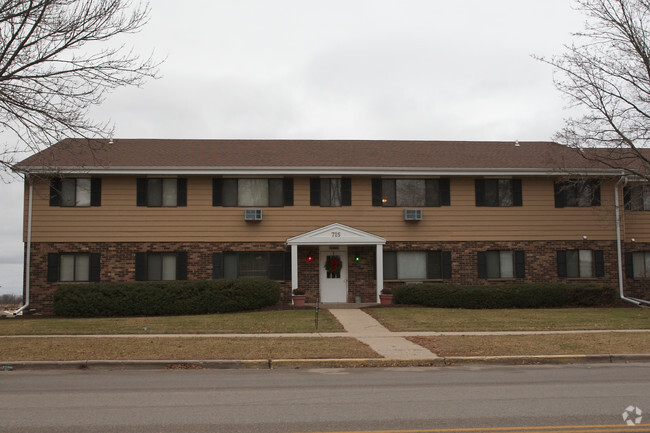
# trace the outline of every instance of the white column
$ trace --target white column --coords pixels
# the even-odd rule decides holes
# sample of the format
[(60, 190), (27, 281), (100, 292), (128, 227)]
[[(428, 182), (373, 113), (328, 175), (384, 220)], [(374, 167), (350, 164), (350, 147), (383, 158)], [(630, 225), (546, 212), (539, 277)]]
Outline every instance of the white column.
[(380, 301), (379, 296), (383, 288), (384, 283), (383, 278), (383, 245), (379, 244), (376, 247), (376, 275), (377, 287), (376, 302), (379, 303)]
[(298, 288), (298, 245), (291, 245), (291, 268), (292, 290)]

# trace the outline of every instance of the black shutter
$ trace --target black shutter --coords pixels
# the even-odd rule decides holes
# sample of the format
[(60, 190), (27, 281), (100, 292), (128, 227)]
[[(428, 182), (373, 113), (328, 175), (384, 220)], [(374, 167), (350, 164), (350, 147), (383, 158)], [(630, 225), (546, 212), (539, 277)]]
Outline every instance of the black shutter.
[(320, 206), (320, 183), (321, 183), (319, 178), (310, 178), (310, 205), (313, 206)]
[(442, 278), (442, 273), (441, 264), (442, 260), (440, 251), (428, 251), (427, 254), (427, 260), (426, 279), (438, 279)]
[(372, 181), (372, 206), (382, 206), (382, 178), (372, 178), (371, 183)]
[(631, 189), (628, 185), (623, 188), (624, 202), (624, 207), (627, 211), (632, 209), (631, 198)]
[(449, 251), (442, 251), (442, 278), (445, 279), (450, 279), (452, 275), (452, 269), (451, 252)]
[(475, 205), (478, 206), (485, 206), (485, 180), (483, 179), (475, 179)]
[(481, 251), (477, 252), (477, 264), (478, 278), (484, 279), (487, 278), (487, 256), (485, 251)]
[(591, 205), (594, 206), (600, 206), (601, 204), (601, 191), (600, 182), (598, 181), (593, 181), (592, 184), (592, 201)]
[(60, 206), (61, 200), (61, 178), (52, 178), (50, 182), (50, 201), (49, 206)]
[(558, 277), (567, 277), (567, 263), (566, 250), (558, 250), (557, 253), (557, 269)]
[(565, 205), (566, 200), (565, 197), (564, 185), (560, 182), (555, 182), (554, 185), (555, 203), (555, 207), (558, 208), (563, 208)]
[[(387, 251), (383, 253), (383, 278), (386, 280), (395, 280), (398, 278), (397, 263), (397, 253), (393, 251)], [(376, 264), (376, 257), (375, 262)]]
[(344, 206), (351, 206), (351, 178), (341, 178), (341, 205)]
[(177, 178), (177, 205), (182, 207), (187, 206), (187, 178)]
[(91, 178), (91, 193), (90, 206), (101, 206), (101, 184), (102, 186), (101, 178)]
[(137, 252), (135, 255), (135, 281), (146, 281), (146, 259), (147, 261), (146, 253), (142, 252)]
[(523, 251), (515, 251), (515, 277), (518, 278), (525, 278), (525, 252)]
[(441, 178), (439, 180), (440, 202), (440, 206), (450, 206), (450, 178)]
[(284, 206), (294, 206), (294, 178), (283, 178), (283, 183)]
[(513, 204), (513, 206), (522, 206), (523, 202), (522, 197), (522, 183), (521, 179), (512, 179)]
[(223, 277), (223, 254), (219, 252), (215, 252), (217, 253), (213, 253), (212, 261), (213, 267), (212, 279), (222, 279)]
[(593, 253), (594, 265), (595, 277), (603, 277), (605, 276), (604, 265), (604, 255), (603, 250), (594, 250)]
[(292, 280), (292, 266), (291, 253), (289, 252), (285, 252), (284, 255), (284, 276), (283, 280), (288, 281)]
[(268, 277), (272, 280), (283, 280), (284, 268), (284, 252), (269, 252), (269, 264)]
[(148, 182), (147, 178), (137, 178), (137, 206), (147, 206), (147, 188)]
[(188, 260), (186, 252), (176, 252), (176, 280), (187, 280), (188, 269)]
[(47, 282), (54, 282), (58, 281), (59, 277), (59, 253), (48, 253), (47, 277)]
[(89, 281), (96, 282), (100, 281), (101, 261), (101, 257), (100, 253), (90, 253), (90, 270)]
[(633, 278), (634, 276), (633, 259), (633, 253), (629, 252), (625, 252), (625, 276), (628, 278)]
[(223, 188), (223, 183), (221, 178), (213, 178), (212, 181), (213, 188), (212, 195), (212, 206), (222, 206)]

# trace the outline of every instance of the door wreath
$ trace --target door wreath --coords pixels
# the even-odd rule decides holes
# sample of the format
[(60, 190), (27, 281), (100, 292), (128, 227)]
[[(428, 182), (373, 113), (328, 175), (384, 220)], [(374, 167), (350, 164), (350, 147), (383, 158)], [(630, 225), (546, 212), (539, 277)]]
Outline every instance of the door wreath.
[(340, 257), (338, 256), (328, 256), (326, 261), (325, 264), (325, 268), (328, 273), (330, 273), (334, 274), (339, 273), (342, 267), (342, 263)]

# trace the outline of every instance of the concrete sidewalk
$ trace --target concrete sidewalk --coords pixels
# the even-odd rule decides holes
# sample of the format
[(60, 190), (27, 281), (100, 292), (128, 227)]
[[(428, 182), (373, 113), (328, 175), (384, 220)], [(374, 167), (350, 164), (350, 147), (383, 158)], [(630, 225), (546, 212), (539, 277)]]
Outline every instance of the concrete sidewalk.
[(355, 338), (371, 347), (376, 352), (384, 358), (403, 360), (404, 359), (435, 359), (439, 357), (427, 349), (412, 342), (401, 336), (396, 336), (368, 314), (359, 309), (330, 309), (329, 312), (335, 316), (347, 332), (347, 336)]

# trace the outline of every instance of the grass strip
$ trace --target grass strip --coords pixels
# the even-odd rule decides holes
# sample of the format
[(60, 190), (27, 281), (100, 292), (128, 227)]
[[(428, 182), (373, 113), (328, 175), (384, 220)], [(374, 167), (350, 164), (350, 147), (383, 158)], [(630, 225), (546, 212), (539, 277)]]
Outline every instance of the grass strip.
[(298, 333), (321, 332), (342, 332), (343, 328), (333, 316), (324, 309), (319, 312), (319, 327), (315, 327), (315, 310), (303, 310), (289, 310), (265, 311), (207, 315), (107, 318), (17, 318), (0, 320), (0, 335), (69, 335), (114, 334), (201, 334), (224, 333)]
[(496, 336), (448, 336), (426, 337), (408, 337), (409, 340), (426, 348), (440, 356), (496, 356), (561, 355), (604, 354), (650, 354), (650, 333), (598, 333), (596, 334), (579, 334)]
[(514, 331), (545, 330), (596, 330), (619, 329), (650, 329), (650, 309), (632, 308), (577, 308), (555, 309), (496, 309), (482, 310), (396, 307), (394, 308), (369, 308), (364, 310), (392, 331)]
[(352, 338), (343, 337), (339, 338), (296, 338), (292, 337), (278, 338), (221, 338), (217, 337), (175, 338), (155, 338), (143, 337), (137, 338), (119, 337), (93, 338), (34, 337), (30, 338), (0, 338), (0, 362), (21, 361), (61, 361), (84, 360), (240, 360), (263, 359), (315, 359), (338, 358), (375, 358), (380, 357), (370, 347)]

